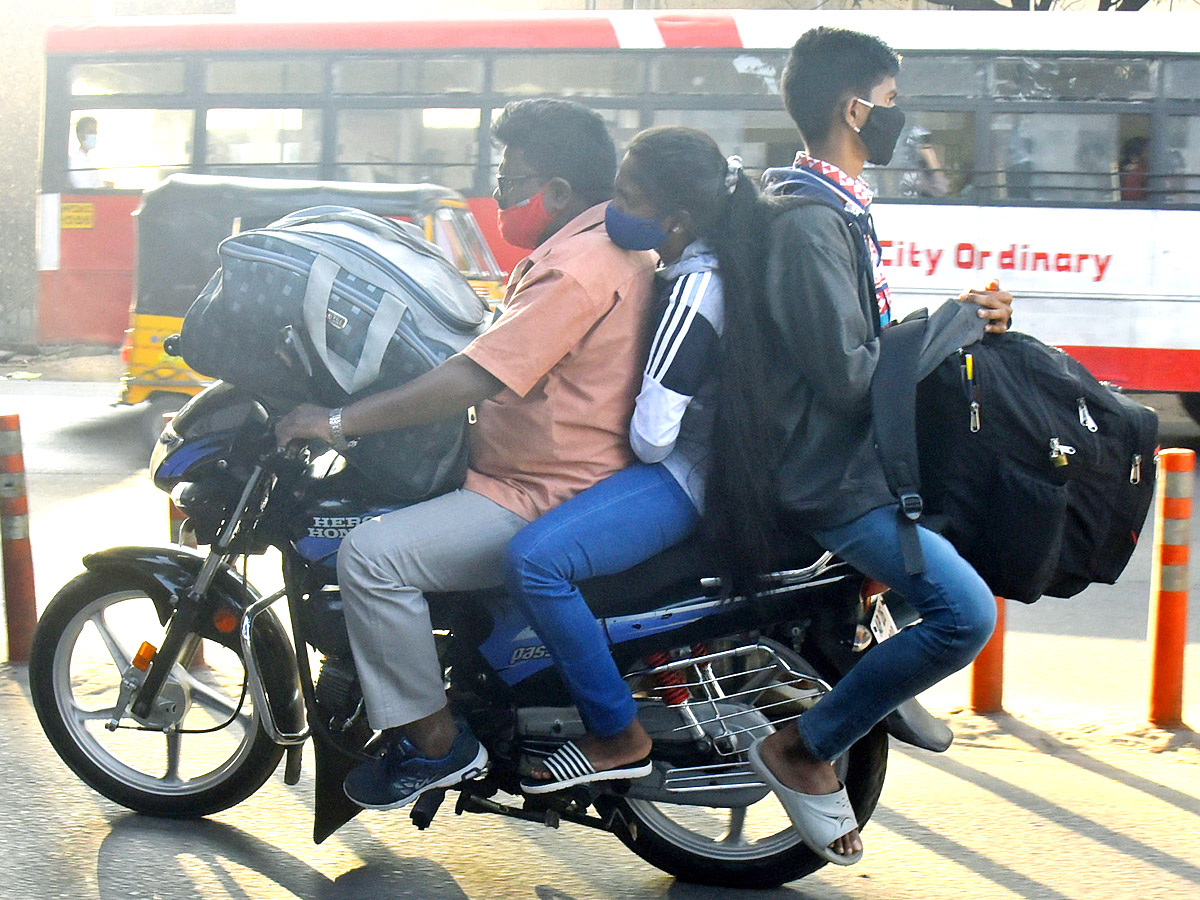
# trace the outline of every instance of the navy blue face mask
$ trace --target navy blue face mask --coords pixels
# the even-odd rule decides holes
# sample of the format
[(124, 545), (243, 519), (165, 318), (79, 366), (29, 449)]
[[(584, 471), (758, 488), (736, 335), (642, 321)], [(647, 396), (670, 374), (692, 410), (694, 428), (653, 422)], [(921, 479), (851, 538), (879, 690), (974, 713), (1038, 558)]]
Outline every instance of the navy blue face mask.
[(668, 240), (669, 235), (654, 218), (638, 218), (620, 210), (610, 202), (607, 208), (605, 218), (606, 229), (609, 237), (617, 246), (627, 250), (649, 250), (657, 248)]

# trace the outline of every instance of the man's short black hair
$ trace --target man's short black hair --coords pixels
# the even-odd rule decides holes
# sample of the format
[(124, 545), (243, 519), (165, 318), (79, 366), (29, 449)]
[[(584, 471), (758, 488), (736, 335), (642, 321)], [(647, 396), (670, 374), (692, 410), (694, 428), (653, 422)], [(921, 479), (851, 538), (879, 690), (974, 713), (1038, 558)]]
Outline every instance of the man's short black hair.
[(98, 132), (98, 126), (97, 119), (92, 116), (83, 116), (78, 119), (75, 128), (77, 137), (81, 140), (85, 132), (88, 133)]
[(807, 145), (823, 140), (831, 131), (835, 117), (843, 102), (854, 95), (866, 99), (870, 92), (886, 78), (899, 72), (900, 58), (888, 45), (875, 36), (850, 30), (823, 26), (804, 33), (793, 46), (784, 71), (782, 84), (785, 106)]
[(592, 204), (611, 199), (617, 166), (615, 145), (602, 117), (593, 110), (572, 101), (548, 98), (536, 98), (508, 103), (492, 128), (493, 140), (506, 147), (518, 149), (536, 173), (545, 177), (561, 177), (569, 183), (576, 194)]

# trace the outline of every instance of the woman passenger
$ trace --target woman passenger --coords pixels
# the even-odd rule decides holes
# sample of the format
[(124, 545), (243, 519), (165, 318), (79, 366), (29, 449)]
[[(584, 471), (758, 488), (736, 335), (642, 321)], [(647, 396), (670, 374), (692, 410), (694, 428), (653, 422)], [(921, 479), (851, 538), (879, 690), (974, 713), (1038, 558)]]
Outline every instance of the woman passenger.
[[(698, 527), (703, 507), (717, 397), (722, 381), (717, 375), (723, 331), (745, 317), (726, 313), (750, 311), (761, 289), (762, 243), (768, 209), (736, 157), (726, 159), (710, 136), (686, 127), (647, 129), (632, 140), (617, 175), (614, 198), (606, 213), (609, 238), (624, 249), (657, 250), (662, 260), (658, 273), (660, 308), (631, 425), (631, 444), (639, 462), (589, 489), (523, 528), (509, 544), (504, 580), (514, 600), (529, 617), (558, 666), (587, 729), (587, 736), (558, 750), (521, 785), (527, 793), (546, 793), (579, 784), (649, 775), (651, 739), (635, 718), (636, 705), (612, 658), (605, 636), (575, 583), (589, 578), (623, 571), (682, 541)], [(738, 355), (733, 366), (752, 366), (757, 355)], [(736, 382), (749, 376), (740, 370), (727, 373)], [(739, 503), (753, 503), (752, 497), (740, 494)], [(769, 505), (768, 489), (758, 493)]]

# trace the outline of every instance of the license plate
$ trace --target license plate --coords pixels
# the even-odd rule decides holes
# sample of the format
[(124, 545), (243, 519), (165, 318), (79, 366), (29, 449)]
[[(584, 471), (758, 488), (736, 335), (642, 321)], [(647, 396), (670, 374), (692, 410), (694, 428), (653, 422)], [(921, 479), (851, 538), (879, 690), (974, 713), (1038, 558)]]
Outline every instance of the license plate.
[(876, 640), (880, 643), (897, 633), (898, 629), (891, 614), (884, 602), (880, 600), (876, 606), (870, 622), (870, 629)]

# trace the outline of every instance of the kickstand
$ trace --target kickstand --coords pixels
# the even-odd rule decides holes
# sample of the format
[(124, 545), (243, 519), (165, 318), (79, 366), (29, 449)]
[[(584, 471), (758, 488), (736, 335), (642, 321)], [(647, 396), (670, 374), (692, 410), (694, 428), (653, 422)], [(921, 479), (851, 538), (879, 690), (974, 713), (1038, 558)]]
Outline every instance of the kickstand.
[(416, 800), (410, 813), (410, 817), (414, 825), (420, 830), (424, 830), (428, 828), (445, 798), (446, 788), (440, 788), (427, 791)]

